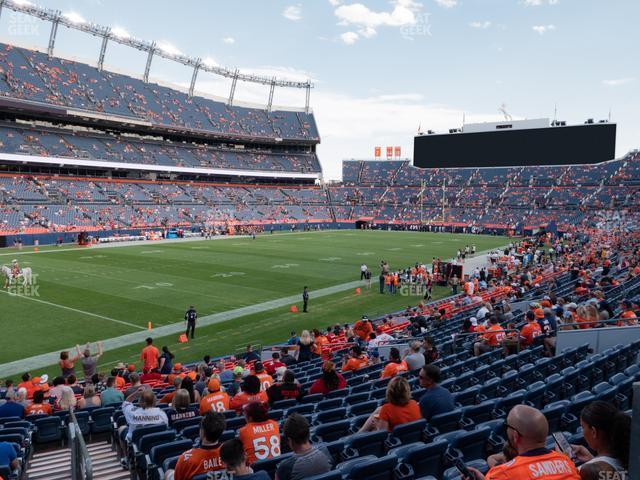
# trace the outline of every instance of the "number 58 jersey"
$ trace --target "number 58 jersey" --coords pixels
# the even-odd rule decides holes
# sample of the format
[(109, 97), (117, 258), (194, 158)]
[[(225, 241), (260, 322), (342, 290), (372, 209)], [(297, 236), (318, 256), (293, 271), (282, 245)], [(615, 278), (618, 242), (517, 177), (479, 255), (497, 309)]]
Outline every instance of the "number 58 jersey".
[(280, 456), (281, 452), (279, 424), (273, 420), (266, 420), (268, 421), (257, 423), (250, 423), (243, 427), (239, 431), (239, 438), (242, 442), (247, 456), (247, 460), (250, 465), (258, 461)]

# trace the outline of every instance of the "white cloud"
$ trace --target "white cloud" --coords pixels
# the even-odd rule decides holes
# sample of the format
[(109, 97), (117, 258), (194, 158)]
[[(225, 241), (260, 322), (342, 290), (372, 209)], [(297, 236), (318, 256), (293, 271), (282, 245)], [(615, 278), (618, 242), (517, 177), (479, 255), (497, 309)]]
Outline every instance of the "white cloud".
[(413, 0), (392, 0), (391, 4), (393, 8), (389, 11), (376, 11), (361, 3), (342, 4), (341, 1), (333, 0), (329, 0), (332, 5), (337, 6), (334, 13), (339, 20), (339, 26), (355, 27), (355, 31), (350, 31), (343, 33), (340, 37), (342, 41), (348, 44), (352, 44), (361, 37), (368, 38), (375, 36), (379, 27), (400, 27), (417, 24), (417, 14), (421, 9), (423, 5)]
[(337, 6), (341, 4), (343, 2), (340, 0), (328, 0), (331, 5), (333, 6)]
[(532, 26), (532, 30), (539, 34), (539, 35), (543, 35), (548, 32), (552, 31), (556, 29), (555, 25), (551, 24), (547, 25), (540, 25)]
[(286, 7), (283, 12), (282, 15), (289, 20), (294, 21), (298, 21), (302, 19), (302, 7), (300, 3), (295, 5), (291, 5)]
[(607, 80), (603, 80), (602, 83), (607, 86), (610, 87), (615, 87), (624, 85), (635, 82), (637, 78), (630, 77), (625, 78), (613, 79)]
[(470, 23), (469, 22), (469, 26), (473, 28), (482, 29), (487, 29), (493, 24), (489, 21), (474, 21)]
[(350, 45), (354, 44), (359, 38), (359, 36), (356, 32), (350, 31), (343, 33), (340, 36), (341, 39), (345, 44)]
[(233, 44), (235, 43), (235, 39), (232, 37), (225, 37), (222, 39), (223, 43), (228, 44)]
[(445, 8), (452, 8), (458, 5), (458, 0), (435, 0), (438, 5)]

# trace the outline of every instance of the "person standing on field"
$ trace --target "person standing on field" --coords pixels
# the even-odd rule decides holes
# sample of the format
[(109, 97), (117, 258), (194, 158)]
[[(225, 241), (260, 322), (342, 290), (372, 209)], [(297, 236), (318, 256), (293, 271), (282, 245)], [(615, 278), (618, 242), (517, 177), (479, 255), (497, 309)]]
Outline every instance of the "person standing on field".
[(197, 317), (197, 313), (194, 306), (190, 306), (188, 310), (187, 310), (185, 314), (186, 332), (186, 336), (189, 337), (189, 332), (191, 332), (191, 339), (195, 338), (194, 337)]
[(309, 298), (308, 287), (306, 286), (304, 286), (302, 297), (303, 297), (303, 312), (306, 313), (308, 312), (308, 302)]

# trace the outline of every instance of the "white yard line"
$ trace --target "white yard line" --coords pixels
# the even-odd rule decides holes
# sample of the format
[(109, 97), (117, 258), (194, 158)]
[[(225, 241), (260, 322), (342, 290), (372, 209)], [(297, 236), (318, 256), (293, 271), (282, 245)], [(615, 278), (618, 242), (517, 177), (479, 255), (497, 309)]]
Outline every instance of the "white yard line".
[(44, 304), (54, 307), (71, 311), (82, 314), (125, 325), (138, 329), (144, 330), (144, 327), (131, 323), (124, 321), (101, 315), (58, 304), (33, 297), (15, 294), (13, 294), (4, 290), (0, 290), (1, 292), (10, 296), (19, 298)]

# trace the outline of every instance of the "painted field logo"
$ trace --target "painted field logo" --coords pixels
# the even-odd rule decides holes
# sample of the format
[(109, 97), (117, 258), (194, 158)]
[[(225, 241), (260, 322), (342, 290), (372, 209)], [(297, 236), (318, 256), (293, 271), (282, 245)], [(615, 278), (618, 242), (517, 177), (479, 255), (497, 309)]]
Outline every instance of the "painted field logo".
[(32, 274), (30, 278), (31, 282), (24, 282), (21, 277), (18, 281), (14, 281), (7, 287), (7, 292), (11, 295), (16, 295), (30, 297), (40, 297), (39, 293), (38, 274)]

